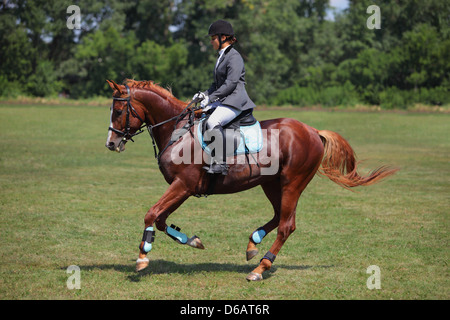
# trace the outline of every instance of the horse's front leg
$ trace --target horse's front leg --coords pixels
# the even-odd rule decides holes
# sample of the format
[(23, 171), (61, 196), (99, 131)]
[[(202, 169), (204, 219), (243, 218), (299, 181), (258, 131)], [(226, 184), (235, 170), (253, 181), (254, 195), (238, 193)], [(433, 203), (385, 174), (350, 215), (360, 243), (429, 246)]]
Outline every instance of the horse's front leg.
[(204, 247), (200, 239), (195, 235), (193, 237), (189, 238), (187, 235), (180, 231), (181, 229), (173, 224), (169, 227), (163, 222), (164, 223), (164, 227), (156, 227), (160, 230), (164, 229), (166, 234), (176, 242), (183, 245), (188, 245), (192, 247), (200, 249), (204, 249)]
[(136, 262), (136, 271), (140, 271), (146, 268), (150, 264), (147, 255), (151, 249), (155, 231), (153, 226), (155, 222), (158, 230), (165, 232), (166, 230), (165, 218), (179, 207), (185, 200), (191, 196), (191, 194), (182, 181), (176, 178), (172, 183), (168, 189), (155, 205), (151, 207), (145, 216), (144, 221), (145, 224), (143, 237), (139, 247), (140, 250), (139, 257)]

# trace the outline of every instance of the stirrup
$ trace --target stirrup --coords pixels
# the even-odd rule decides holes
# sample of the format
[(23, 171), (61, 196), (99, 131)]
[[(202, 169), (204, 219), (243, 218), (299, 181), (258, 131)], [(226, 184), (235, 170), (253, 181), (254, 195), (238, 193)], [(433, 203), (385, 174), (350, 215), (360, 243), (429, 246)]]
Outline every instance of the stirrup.
[(227, 165), (224, 163), (219, 163), (221, 164), (215, 163), (213, 163), (209, 166), (205, 166), (202, 168), (208, 172), (206, 173), (213, 174), (218, 174), (227, 175), (228, 173), (228, 165)]

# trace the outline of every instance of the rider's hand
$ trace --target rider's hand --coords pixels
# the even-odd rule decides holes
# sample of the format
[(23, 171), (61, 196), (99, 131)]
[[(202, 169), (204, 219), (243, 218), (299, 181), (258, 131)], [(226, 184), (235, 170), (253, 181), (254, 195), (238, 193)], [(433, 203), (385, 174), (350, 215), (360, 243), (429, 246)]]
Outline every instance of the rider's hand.
[(208, 108), (207, 107), (210, 101), (209, 97), (206, 92), (200, 92), (195, 94), (192, 100), (200, 101), (200, 107), (205, 110), (202, 111), (206, 111)]
[(206, 107), (207, 107), (210, 101), (208, 100), (210, 100), (208, 95), (205, 95), (204, 99), (201, 101), (200, 106), (203, 110), (204, 108), (204, 111), (206, 111)]
[(199, 92), (197, 93), (193, 96), (192, 100), (196, 100), (196, 102), (199, 102), (204, 100), (207, 96), (204, 92)]

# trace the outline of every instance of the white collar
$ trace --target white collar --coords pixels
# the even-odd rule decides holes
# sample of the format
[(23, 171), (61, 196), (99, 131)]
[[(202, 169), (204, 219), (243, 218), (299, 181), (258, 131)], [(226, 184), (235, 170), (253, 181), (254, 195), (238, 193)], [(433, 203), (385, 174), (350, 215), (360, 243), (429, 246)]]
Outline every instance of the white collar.
[(228, 46), (224, 48), (219, 51), (219, 56), (217, 60), (215, 68), (217, 68), (218, 65), (220, 60), (223, 55), (225, 51), (230, 45), (228, 45)]
[(222, 55), (224, 52), (230, 45), (227, 46), (219, 51), (219, 57), (222, 56)]

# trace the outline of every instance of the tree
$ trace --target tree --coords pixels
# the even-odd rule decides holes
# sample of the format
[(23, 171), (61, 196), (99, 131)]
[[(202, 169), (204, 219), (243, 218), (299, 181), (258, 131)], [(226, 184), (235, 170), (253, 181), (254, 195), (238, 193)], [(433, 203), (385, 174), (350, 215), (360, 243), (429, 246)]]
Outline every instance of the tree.
[(32, 45), (28, 38), (26, 30), (23, 26), (16, 26), (15, 17), (12, 13), (6, 10), (2, 10), (0, 16), (0, 28), (2, 31), (0, 35), (0, 47), (2, 48), (0, 51), (0, 72), (3, 77), (6, 77), (9, 81), (21, 83), (26, 80), (26, 76), (30, 74), (32, 70), (32, 61), (28, 58), (35, 55), (36, 49)]
[[(405, 32), (402, 37), (401, 45), (395, 49), (397, 55), (401, 54), (403, 58), (399, 66), (404, 76), (405, 82), (404, 84), (406, 88), (414, 88), (415, 91), (420, 87), (433, 87), (440, 86), (445, 78), (448, 78), (450, 71), (450, 62), (449, 58), (450, 46), (450, 39), (442, 39), (435, 28), (427, 24), (418, 24), (413, 30)], [(400, 84), (395, 85), (400, 86)]]
[(132, 67), (132, 62), (134, 58), (135, 47), (138, 42), (133, 32), (122, 35), (116, 28), (110, 27), (104, 31), (99, 30), (83, 38), (82, 42), (77, 47), (75, 53), (74, 58), (64, 63), (61, 71), (65, 77), (71, 77), (75, 80), (71, 87), (71, 95), (85, 97), (95, 95), (105, 95), (109, 93), (106, 79), (118, 79), (133, 78), (136, 71)]
[[(391, 98), (405, 105), (413, 101), (435, 101), (439, 104), (449, 100), (450, 2), (438, 0), (423, 1), (415, 0), (350, 0), (348, 8), (333, 21), (325, 20), (329, 0), (285, 0), (282, 4), (277, 0), (138, 0), (126, 2), (119, 0), (74, 0), (69, 3), (81, 7), (81, 30), (69, 30), (66, 25), (68, 1), (64, 0), (5, 0), (0, 3), (0, 46), (0, 95), (16, 95), (21, 92), (33, 95), (53, 95), (62, 90), (70, 92), (73, 98), (109, 94), (109, 89), (104, 80), (110, 78), (120, 82), (124, 79), (151, 80), (173, 87), (174, 94), (182, 98), (190, 98), (196, 92), (210, 87), (214, 64), (217, 58), (206, 35), (209, 25), (217, 19), (226, 19), (233, 24), (238, 40), (235, 45), (245, 60), (247, 88), (250, 96), (257, 104), (287, 101), (291, 103), (311, 104), (354, 103), (358, 94), (361, 101), (367, 103), (384, 103)], [(381, 29), (368, 29), (366, 23), (370, 15), (366, 9), (371, 5), (378, 5), (381, 11)]]

